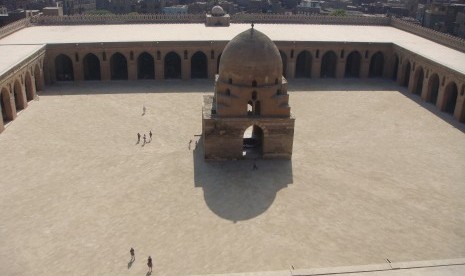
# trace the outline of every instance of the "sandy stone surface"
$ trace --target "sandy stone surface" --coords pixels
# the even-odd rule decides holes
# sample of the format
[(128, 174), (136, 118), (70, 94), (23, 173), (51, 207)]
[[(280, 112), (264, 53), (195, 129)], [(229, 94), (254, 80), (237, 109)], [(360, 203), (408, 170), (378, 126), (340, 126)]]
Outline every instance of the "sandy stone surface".
[[(293, 161), (257, 161), (258, 171), (252, 171), (252, 161), (220, 162), (203, 162), (201, 145), (194, 151), (188, 149), (189, 140), (197, 141), (201, 132), (201, 102), (204, 91), (213, 91), (209, 80), (193, 82), (128, 82), (61, 84), (50, 87), (0, 134), (0, 275), (32, 275), (36, 276), (67, 275), (147, 275), (146, 258), (150, 254), (154, 261), (153, 275), (177, 275), (286, 270), (292, 264), (296, 269), (385, 263), (386, 257), (395, 262), (457, 258), (465, 257), (465, 127), (414, 96), (409, 96), (391, 81), (369, 82), (311, 80), (290, 82), (290, 104), (296, 119)], [(147, 133), (150, 129), (154, 133), (153, 140), (144, 146), (136, 143), (136, 132)], [(129, 248), (135, 247), (136, 261), (129, 265)], [(143, 104), (148, 112), (141, 116)]]

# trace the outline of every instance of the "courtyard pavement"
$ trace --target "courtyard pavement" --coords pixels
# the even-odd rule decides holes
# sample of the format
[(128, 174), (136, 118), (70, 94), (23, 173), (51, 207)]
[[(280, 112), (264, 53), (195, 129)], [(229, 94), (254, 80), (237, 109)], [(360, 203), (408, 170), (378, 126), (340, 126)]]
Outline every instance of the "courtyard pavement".
[[(147, 275), (146, 258), (151, 255), (154, 263), (153, 275), (217, 274), (284, 270), (366, 265), (382, 263), (465, 258), (465, 126), (390, 81), (342, 81), (322, 80), (292, 81), (289, 89), (291, 110), (296, 118), (293, 159), (289, 161), (257, 161), (258, 170), (252, 171), (253, 161), (203, 162), (200, 136), (202, 95), (213, 90), (212, 80), (187, 82), (175, 81), (60, 83), (49, 87), (0, 134), (0, 275), (32, 275), (36, 276), (67, 275)], [(148, 135), (151, 129), (153, 140), (145, 145), (137, 144), (137, 132)], [(129, 250), (135, 248), (136, 260), (130, 263)]]

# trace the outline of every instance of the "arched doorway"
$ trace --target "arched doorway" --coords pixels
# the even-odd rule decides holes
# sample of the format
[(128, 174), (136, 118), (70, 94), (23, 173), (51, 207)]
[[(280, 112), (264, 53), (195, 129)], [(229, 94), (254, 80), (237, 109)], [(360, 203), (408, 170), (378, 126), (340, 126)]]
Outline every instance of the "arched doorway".
[(285, 53), (283, 51), (279, 50), (281, 57), (283, 67), (283, 71), (282, 73), (284, 77), (287, 77), (287, 57)]
[(409, 85), (410, 75), (411, 69), (411, 65), (409, 61), (408, 60), (404, 68), (404, 72), (402, 85), (405, 87), (408, 87)]
[(252, 159), (257, 158), (261, 158), (263, 153), (263, 131), (260, 127), (256, 125), (252, 125), (247, 128), (244, 132), (243, 137), (243, 157), (246, 158), (250, 158)]
[(345, 73), (345, 77), (348, 78), (359, 78), (360, 74), (361, 54), (357, 51), (353, 51), (347, 56), (346, 60)]
[(320, 74), (321, 78), (335, 78), (336, 74), (337, 56), (333, 51), (329, 51), (324, 54), (322, 58), (321, 69)]
[(26, 97), (27, 101), (30, 101), (34, 99), (34, 89), (33, 87), (31, 74), (28, 71), (25, 76), (25, 81)]
[(4, 124), (5, 124), (14, 119), (14, 112), (12, 108), (10, 99), (10, 95), (9, 91), (5, 88), (2, 88), (0, 98), (0, 103), (2, 112), (2, 116)]
[(61, 54), (55, 58), (55, 64), (56, 80), (59, 81), (73, 81), (74, 79), (73, 64), (71, 58), (70, 59), (67, 55)]
[(19, 111), (24, 109), (25, 107), (24, 102), (24, 98), (23, 94), (22, 87), (19, 80), (16, 80), (14, 86), (14, 95), (16, 111)]
[(369, 75), (370, 78), (379, 78), (383, 77), (384, 65), (384, 57), (383, 53), (379, 52), (376, 52), (371, 58), (370, 62)]
[(113, 54), (110, 59), (110, 64), (111, 80), (127, 80), (128, 78), (128, 72), (127, 61), (126, 57), (122, 54), (118, 52), (114, 54)]
[(153, 56), (146, 52), (142, 52), (138, 57), (137, 61), (137, 65), (138, 79), (155, 79), (154, 58)]
[(436, 105), (437, 100), (439, 91), (439, 78), (437, 74), (434, 74), (430, 76), (428, 83), (428, 89), (426, 99), (427, 102), (432, 103)]
[(312, 61), (312, 57), (310, 52), (309, 52), (305, 50), (298, 54), (296, 62), (296, 68), (295, 77), (298, 78), (311, 78)]
[(453, 115), (454, 114), (457, 98), (458, 93), (457, 88), (457, 84), (456, 86), (455, 82), (450, 82), (446, 87), (445, 89), (443, 111), (444, 111)]
[(423, 89), (424, 73), (423, 68), (419, 66), (415, 73), (414, 78), (414, 84), (413, 93), (417, 95), (421, 95)]
[(165, 57), (164, 62), (164, 75), (165, 79), (180, 79), (181, 77), (181, 59), (179, 55), (177, 53), (173, 52), (169, 52)]
[(36, 64), (34, 71), (34, 76), (36, 91), (41, 91), (43, 88), (43, 81), (42, 76), (40, 70), (40, 68), (38, 64)]
[(399, 63), (399, 59), (397, 55), (395, 55), (393, 70), (392, 79), (396, 81), (397, 80), (398, 72)]
[(92, 53), (88, 53), (83, 59), (84, 80), (101, 80), (101, 73), (100, 62), (99, 58), (96, 55)]
[(191, 78), (196, 79), (203, 79), (208, 78), (208, 68), (207, 57), (203, 52), (199, 51), (198, 51), (192, 55), (191, 60)]
[(219, 71), (219, 67), (221, 58), (221, 54), (220, 54), (217, 59), (217, 71), (216, 71), (218, 75)]

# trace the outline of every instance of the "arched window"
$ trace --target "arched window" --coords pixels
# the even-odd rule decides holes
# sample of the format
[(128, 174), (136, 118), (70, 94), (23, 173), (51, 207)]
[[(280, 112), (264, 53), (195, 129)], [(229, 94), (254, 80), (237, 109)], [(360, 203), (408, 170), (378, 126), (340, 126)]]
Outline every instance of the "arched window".
[(454, 114), (456, 105), (458, 92), (457, 90), (457, 86), (455, 82), (450, 82), (446, 87), (444, 95), (444, 104), (442, 110), (453, 115)]
[(208, 76), (208, 66), (207, 57), (203, 52), (199, 51), (192, 56), (191, 61), (191, 78), (207, 78)]
[(381, 77), (383, 76), (384, 66), (384, 55), (380, 52), (376, 52), (371, 58), (370, 62), (369, 73), (369, 77), (375, 78), (376, 77)]
[(110, 67), (111, 79), (114, 80), (127, 80), (128, 78), (128, 72), (127, 61), (125, 56), (118, 52), (114, 54), (113, 54), (110, 59)]
[(146, 52), (144, 52), (139, 55), (137, 59), (138, 79), (155, 79), (154, 60), (153, 56)]
[(346, 60), (345, 73), (345, 77), (348, 78), (356, 78), (360, 77), (360, 73), (361, 57), (362, 59), (361, 54), (357, 51), (353, 51), (347, 56)]
[(101, 79), (101, 75), (100, 62), (97, 56), (91, 53), (90, 53), (85, 56), (84, 55), (83, 64), (84, 76), (84, 80), (99, 80)]
[(311, 77), (312, 59), (311, 53), (307, 51), (303, 51), (298, 54), (296, 61), (296, 68), (295, 77), (298, 78), (309, 78)]
[(337, 55), (332, 51), (328, 51), (323, 55), (321, 65), (321, 69), (320, 74), (321, 78), (335, 78), (336, 74)]
[(59, 81), (70, 81), (74, 80), (74, 75), (72, 59), (62, 53), (55, 58), (55, 62), (56, 80)]
[(440, 84), (439, 80), (439, 76), (436, 74), (432, 74), (429, 79), (428, 82), (428, 86), (426, 98), (426, 101), (433, 104), (436, 104), (438, 96), (439, 90), (439, 84)]
[(254, 80), (252, 82), (252, 87), (257, 87), (257, 82), (258, 81)]
[(165, 56), (164, 61), (164, 71), (165, 79), (180, 79), (181, 77), (181, 60), (180, 56), (176, 53), (174, 52), (170, 52)]

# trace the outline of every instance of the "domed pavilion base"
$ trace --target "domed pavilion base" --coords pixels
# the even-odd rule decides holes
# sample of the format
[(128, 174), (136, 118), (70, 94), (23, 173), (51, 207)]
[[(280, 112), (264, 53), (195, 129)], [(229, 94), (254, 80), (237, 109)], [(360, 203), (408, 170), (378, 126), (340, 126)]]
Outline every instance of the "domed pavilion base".
[(275, 159), (291, 159), (292, 153), (295, 120), (293, 116), (286, 118), (267, 117), (259, 116), (255, 117), (253, 116), (226, 118), (216, 116), (213, 106), (213, 96), (204, 96), (202, 126), (203, 132), (204, 154), (205, 160), (231, 160), (252, 158)]

